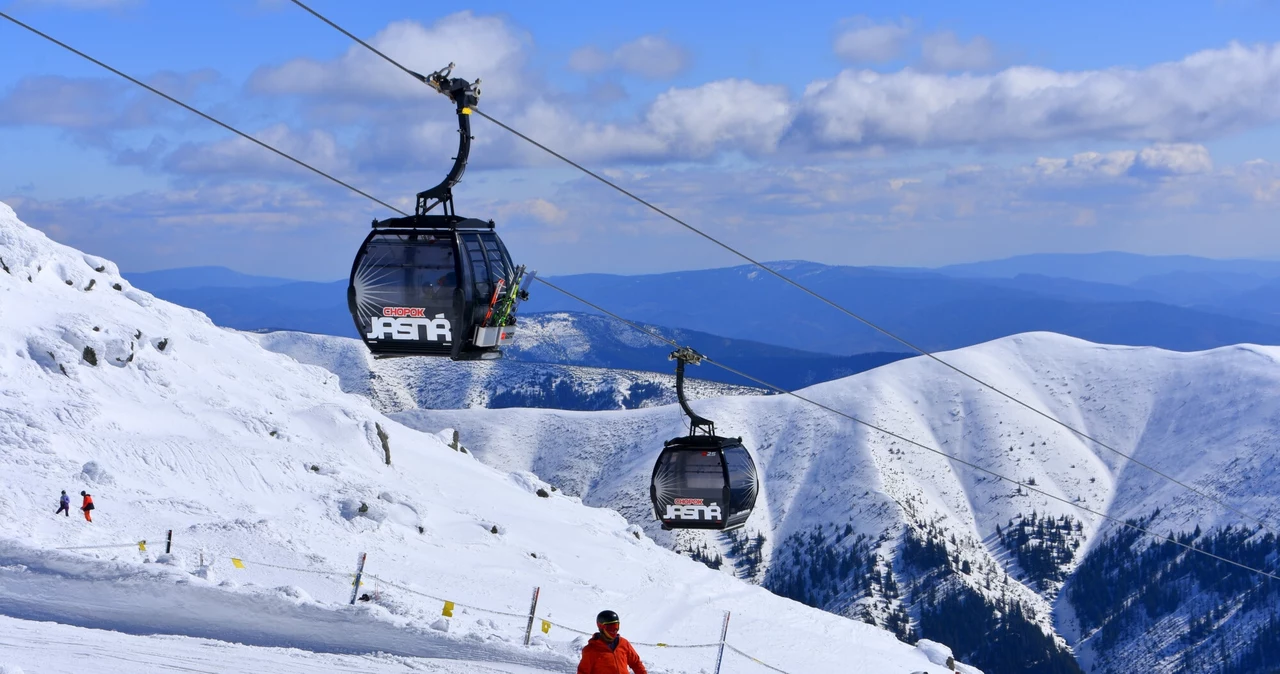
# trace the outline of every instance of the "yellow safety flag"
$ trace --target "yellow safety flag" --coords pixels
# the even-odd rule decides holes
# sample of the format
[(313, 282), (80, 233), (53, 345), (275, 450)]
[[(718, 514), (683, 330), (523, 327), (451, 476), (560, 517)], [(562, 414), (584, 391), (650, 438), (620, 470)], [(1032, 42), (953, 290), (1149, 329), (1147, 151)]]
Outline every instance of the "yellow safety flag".
[(445, 601), (443, 606), (442, 615), (448, 617), (453, 617), (453, 613), (455, 606), (454, 602), (450, 601)]
[(234, 557), (230, 559), (232, 563), (235, 568), (242, 569), (246, 568), (242, 560)]
[(146, 540), (142, 540), (137, 543), (140, 551), (146, 551)]
[(661, 647), (665, 648), (670, 646), (668, 644), (660, 642), (659, 642), (655, 644), (657, 647)]
[(551, 629), (552, 625), (549, 621), (543, 620), (541, 622), (541, 631), (545, 634), (549, 634), (549, 630)]
[[(356, 576), (352, 574), (353, 582), (352, 581), (353, 588), (357, 583)], [(358, 581), (360, 586), (363, 586), (365, 583), (361, 580), (362, 581)]]

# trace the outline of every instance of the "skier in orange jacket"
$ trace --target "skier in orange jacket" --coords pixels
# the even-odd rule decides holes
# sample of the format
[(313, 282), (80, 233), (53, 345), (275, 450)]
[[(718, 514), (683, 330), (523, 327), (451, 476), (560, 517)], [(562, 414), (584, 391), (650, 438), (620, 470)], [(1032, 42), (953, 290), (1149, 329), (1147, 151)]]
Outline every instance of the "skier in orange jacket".
[(582, 653), (582, 659), (577, 670), (577, 674), (628, 674), (628, 666), (636, 674), (648, 674), (638, 655), (629, 642), (619, 634), (619, 617), (614, 611), (606, 610), (598, 614), (597, 619), (598, 632), (589, 640)]
[(91, 495), (84, 491), (81, 492), (83, 499), (81, 510), (83, 511), (85, 519), (90, 522), (92, 521), (91, 516), (91, 512), (94, 508), (93, 500)]

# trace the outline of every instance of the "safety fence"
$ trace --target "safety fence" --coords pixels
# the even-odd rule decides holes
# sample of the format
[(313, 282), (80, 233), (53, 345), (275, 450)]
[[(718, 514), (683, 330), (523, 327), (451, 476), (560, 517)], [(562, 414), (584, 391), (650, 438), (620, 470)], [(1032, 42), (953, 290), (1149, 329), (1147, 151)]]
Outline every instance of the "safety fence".
[[(354, 604), (361, 599), (373, 599), (366, 594), (362, 596), (360, 589), (367, 586), (365, 579), (373, 580), (378, 588), (374, 594), (379, 594), (382, 586), (438, 602), (441, 606), (441, 616), (451, 618), (460, 609), (526, 621), (523, 642), (525, 646), (531, 645), (534, 627), (548, 637), (554, 628), (578, 635), (591, 637), (595, 631), (586, 631), (548, 618), (537, 611), (542, 588), (534, 587), (529, 611), (525, 613), (497, 610), (464, 603), (436, 594), (425, 592), (365, 571), (367, 555), (360, 552), (355, 570), (351, 571), (295, 567), (265, 562), (242, 557), (226, 556), (233, 568), (248, 571), (256, 567), (261, 567), (339, 579), (352, 588), (348, 604)], [(678, 643), (630, 641), (633, 646), (663, 649), (716, 649), (715, 674), (720, 674), (725, 650), (735, 654), (771, 671), (788, 674), (785, 670), (770, 664), (734, 646), (727, 642), (730, 612), (725, 611), (719, 641), (707, 643)], [(129, 543), (61, 547), (55, 549), (71, 551), (122, 548), (137, 548), (140, 552), (157, 551), (162, 544), (165, 554), (171, 554), (174, 547), (172, 529), (165, 536), (150, 540), (163, 542), (150, 543), (153, 549), (148, 548), (148, 538)], [(211, 563), (224, 557), (210, 556), (207, 561)], [(201, 549), (201, 566), (205, 565), (206, 560)]]

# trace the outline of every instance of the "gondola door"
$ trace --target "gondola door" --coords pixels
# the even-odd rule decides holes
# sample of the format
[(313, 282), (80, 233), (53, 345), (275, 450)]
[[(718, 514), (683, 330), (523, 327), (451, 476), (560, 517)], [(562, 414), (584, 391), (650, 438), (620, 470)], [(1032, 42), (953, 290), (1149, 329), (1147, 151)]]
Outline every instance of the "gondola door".
[[(728, 492), (723, 457), (714, 438), (711, 443), (697, 442), (705, 438), (680, 438), (666, 445), (655, 467), (651, 482), (651, 496), (655, 509), (655, 517), (669, 528), (725, 529), (730, 511), (730, 496)], [(692, 444), (681, 441), (696, 440)]]
[(353, 267), (348, 297), (360, 336), (375, 355), (451, 355), (458, 341), (467, 337), (459, 331), (467, 329), (462, 310), (466, 303), (466, 287), (458, 281), (462, 276), (456, 249), (456, 234), (447, 231), (435, 233), (375, 230), (366, 240)]

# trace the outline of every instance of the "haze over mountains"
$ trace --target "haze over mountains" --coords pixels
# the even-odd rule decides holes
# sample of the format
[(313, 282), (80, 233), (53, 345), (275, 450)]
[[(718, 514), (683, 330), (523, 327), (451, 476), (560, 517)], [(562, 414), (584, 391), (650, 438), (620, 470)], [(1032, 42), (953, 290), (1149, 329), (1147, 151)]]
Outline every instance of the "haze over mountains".
[[(931, 351), (959, 348), (1022, 332), (1051, 331), (1100, 343), (1147, 345), (1185, 352), (1239, 343), (1280, 344), (1280, 262), (1100, 253), (1073, 255), (1033, 255), (933, 269), (839, 267), (806, 262), (771, 262), (772, 267), (918, 346)], [(852, 374), (907, 356), (908, 348), (758, 269), (739, 267), (634, 276), (593, 274), (556, 277), (554, 282), (632, 320), (643, 322), (672, 337), (792, 388)], [(355, 337), (345, 301), (346, 281), (320, 283), (251, 276), (215, 266), (129, 274), (132, 281), (165, 299), (203, 311), (218, 324), (245, 330), (292, 330)], [(534, 284), (531, 300), (521, 309), (527, 323), (507, 357), (518, 360), (668, 372), (666, 347), (604, 317), (588, 317), (592, 310), (550, 288)], [(696, 376), (739, 384), (748, 383), (704, 367)], [(567, 339), (583, 346), (575, 350), (560, 346)], [(567, 312), (576, 316), (538, 317), (550, 312)], [(557, 331), (554, 339), (539, 339), (550, 330)]]

